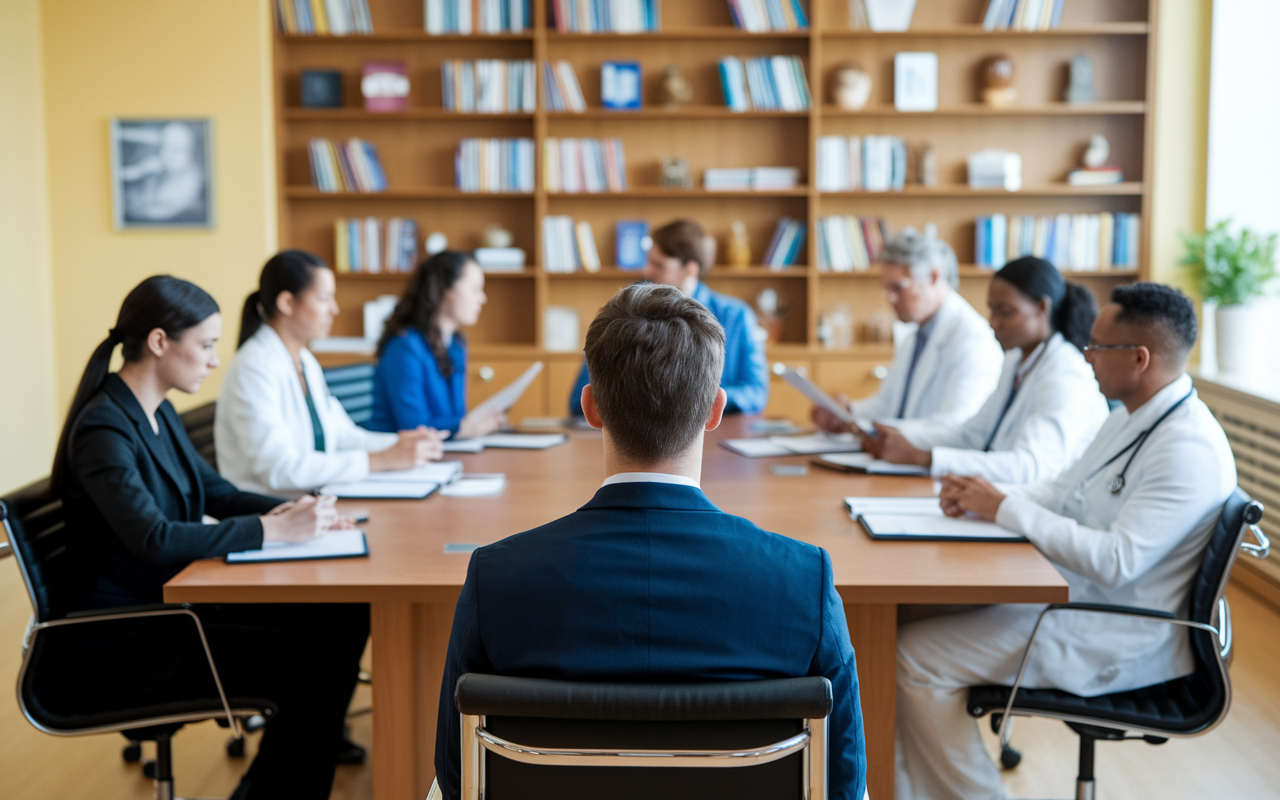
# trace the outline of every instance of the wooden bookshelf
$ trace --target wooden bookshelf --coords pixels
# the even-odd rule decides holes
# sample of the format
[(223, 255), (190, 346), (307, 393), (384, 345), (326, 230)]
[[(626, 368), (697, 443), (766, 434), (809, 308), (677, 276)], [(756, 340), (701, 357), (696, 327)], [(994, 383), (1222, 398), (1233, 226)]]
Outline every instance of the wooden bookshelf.
[[(581, 356), (543, 350), (542, 320), (547, 306), (576, 307), (583, 333), (600, 304), (639, 273), (611, 267), (616, 221), (645, 218), (653, 227), (680, 216), (695, 218), (717, 238), (722, 261), (732, 221), (745, 222), (754, 255), (762, 256), (780, 215), (808, 221), (806, 247), (791, 269), (714, 267), (707, 280), (713, 288), (752, 302), (765, 287), (777, 292), (788, 312), (768, 350), (771, 364), (807, 367), (827, 389), (857, 396), (875, 389), (877, 370), (892, 358), (889, 346), (861, 340), (845, 350), (824, 350), (816, 338), (818, 317), (840, 303), (854, 312), (860, 330), (870, 312), (887, 309), (873, 270), (845, 274), (818, 270), (815, 220), (832, 213), (887, 217), (894, 230), (933, 222), (963, 262), (972, 260), (975, 217), (986, 214), (1134, 212), (1142, 215), (1138, 268), (1065, 273), (1104, 297), (1114, 285), (1148, 276), (1154, 23), (1161, 0), (1070, 0), (1058, 30), (988, 32), (978, 24), (985, 0), (919, 0), (910, 30), (893, 34), (849, 29), (848, 0), (808, 0), (810, 30), (753, 34), (733, 28), (725, 0), (663, 4), (662, 31), (638, 34), (563, 34), (546, 28), (546, 0), (535, 0), (535, 29), (518, 34), (429, 36), (422, 30), (422, 0), (369, 0), (376, 33), (365, 36), (275, 36), (275, 66), (280, 242), (333, 258), (332, 224), (335, 217), (412, 216), (423, 234), (440, 230), (454, 247), (474, 248), (488, 224), (501, 224), (530, 256), (526, 270), (488, 274), (489, 305), (470, 334), (474, 400), (501, 386), (499, 376), (541, 357), (549, 366), (516, 413), (561, 414)], [(454, 189), (453, 152), (466, 137), (533, 137), (539, 160), (545, 137), (622, 137), (626, 147), (628, 191), (593, 195), (548, 193), (540, 186), (531, 194), (464, 194)], [(939, 162), (939, 187), (908, 185), (900, 192), (817, 192), (814, 179), (816, 140), (823, 135), (899, 135), (913, 147), (931, 142)], [(463, 114), (442, 110), (440, 62), (476, 58), (532, 59), (539, 63), (539, 108), (535, 113)], [(815, 106), (808, 112), (731, 112), (723, 105), (716, 59), (778, 54), (802, 58)], [(324, 194), (311, 188), (305, 143), (313, 136), (365, 138), (377, 145), (390, 183), (388, 192)], [(800, 170), (802, 186), (782, 192), (671, 190), (658, 187), (662, 155), (688, 157), (696, 182), (707, 167), (791, 166)], [(597, 273), (549, 273), (541, 266), (541, 219), (551, 213), (591, 222), (605, 267)], [(929, 113), (902, 113), (893, 108), (892, 63), (895, 52), (925, 49), (939, 54), (939, 109)], [(397, 114), (365, 113), (358, 89), (363, 62), (373, 60), (404, 60), (411, 80), (410, 108)], [(1002, 147), (1022, 153), (1024, 188), (1017, 192), (969, 190), (964, 159), (982, 147)], [(339, 275), (340, 315), (334, 335), (360, 335), (362, 302), (403, 289), (405, 274)], [(639, 60), (644, 74), (644, 109), (614, 112), (600, 107), (600, 64), (606, 60)], [(1093, 133), (1105, 134), (1128, 182), (1102, 187), (1072, 187), (1064, 181)], [(586, 113), (551, 113), (542, 108), (541, 62), (548, 59), (572, 62), (588, 105)], [(999, 110), (979, 103), (976, 72), (986, 58), (1001, 53), (1014, 60), (1018, 101)], [(344, 74), (344, 108), (304, 109), (299, 102), (299, 73), (306, 68), (339, 69)], [(854, 60), (874, 77), (871, 101), (863, 111), (844, 111), (833, 104), (834, 72)], [(1068, 61), (1082, 52), (1094, 61), (1097, 102), (1075, 105), (1062, 102)], [(693, 89), (693, 102), (671, 110), (655, 102), (663, 68), (677, 63)], [(983, 311), (990, 270), (961, 266), (961, 294)], [(808, 405), (792, 390), (779, 387), (767, 411), (804, 420)]]

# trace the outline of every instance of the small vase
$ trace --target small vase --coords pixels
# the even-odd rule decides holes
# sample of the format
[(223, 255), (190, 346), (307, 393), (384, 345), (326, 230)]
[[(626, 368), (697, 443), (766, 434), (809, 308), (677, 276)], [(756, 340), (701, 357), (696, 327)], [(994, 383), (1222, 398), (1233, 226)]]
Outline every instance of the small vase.
[(1260, 348), (1265, 322), (1261, 305), (1254, 303), (1249, 304), (1218, 306), (1215, 312), (1216, 323), (1217, 367), (1220, 372), (1232, 375), (1245, 375), (1262, 365), (1262, 353)]

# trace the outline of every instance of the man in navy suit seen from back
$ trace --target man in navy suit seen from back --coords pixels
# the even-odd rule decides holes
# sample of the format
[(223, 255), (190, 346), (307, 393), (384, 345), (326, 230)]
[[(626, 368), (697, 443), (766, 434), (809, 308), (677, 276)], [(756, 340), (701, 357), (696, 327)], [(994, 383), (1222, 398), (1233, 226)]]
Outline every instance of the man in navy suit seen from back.
[(829, 721), (829, 796), (841, 800), (862, 800), (865, 790), (865, 750), (854, 653), (828, 553), (817, 547), (762, 530), (749, 521), (720, 511), (699, 488), (704, 433), (719, 426), (727, 396), (719, 386), (724, 356), (724, 331), (707, 308), (672, 287), (650, 284), (625, 287), (602, 308), (587, 331), (585, 353), (592, 381), (581, 393), (586, 420), (603, 431), (605, 482), (589, 502), (571, 515), (474, 551), (456, 609), (439, 702), (435, 763), (439, 790), (449, 800), (460, 798), (460, 720), (452, 699), (457, 679), (466, 672), (577, 680), (743, 680), (824, 675), (833, 685), (833, 705)]

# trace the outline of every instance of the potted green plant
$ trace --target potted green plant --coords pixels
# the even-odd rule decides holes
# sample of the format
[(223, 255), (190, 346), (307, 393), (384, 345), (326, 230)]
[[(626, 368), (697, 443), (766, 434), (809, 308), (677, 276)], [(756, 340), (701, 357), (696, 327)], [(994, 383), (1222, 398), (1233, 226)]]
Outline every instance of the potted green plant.
[(1276, 276), (1277, 233), (1263, 236), (1244, 226), (1233, 234), (1228, 219), (1219, 222), (1199, 234), (1180, 234), (1186, 251), (1178, 263), (1188, 267), (1206, 304), (1215, 306), (1218, 369), (1228, 373), (1243, 373), (1261, 358), (1259, 332), (1263, 326), (1262, 312), (1257, 300), (1265, 294), (1269, 284)]

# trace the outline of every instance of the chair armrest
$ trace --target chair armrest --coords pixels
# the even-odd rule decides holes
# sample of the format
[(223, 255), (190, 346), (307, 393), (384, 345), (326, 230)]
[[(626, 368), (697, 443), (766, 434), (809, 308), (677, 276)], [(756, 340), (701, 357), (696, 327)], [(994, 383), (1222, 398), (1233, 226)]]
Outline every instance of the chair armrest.
[(1050, 604), (1045, 611), (1068, 610), (1086, 611), (1100, 613), (1105, 613), (1170, 620), (1178, 619), (1172, 612), (1150, 609), (1109, 604), (1069, 602), (1065, 603)]
[(165, 611), (170, 612), (177, 610), (188, 610), (192, 608), (190, 604), (174, 604), (157, 603), (149, 604), (81, 610), (68, 613), (64, 619), (89, 619), (102, 616), (139, 615), (147, 615), (153, 612)]
[(6, 558), (12, 555), (12, 548), (9, 542), (5, 541), (0, 543), (0, 559)]

